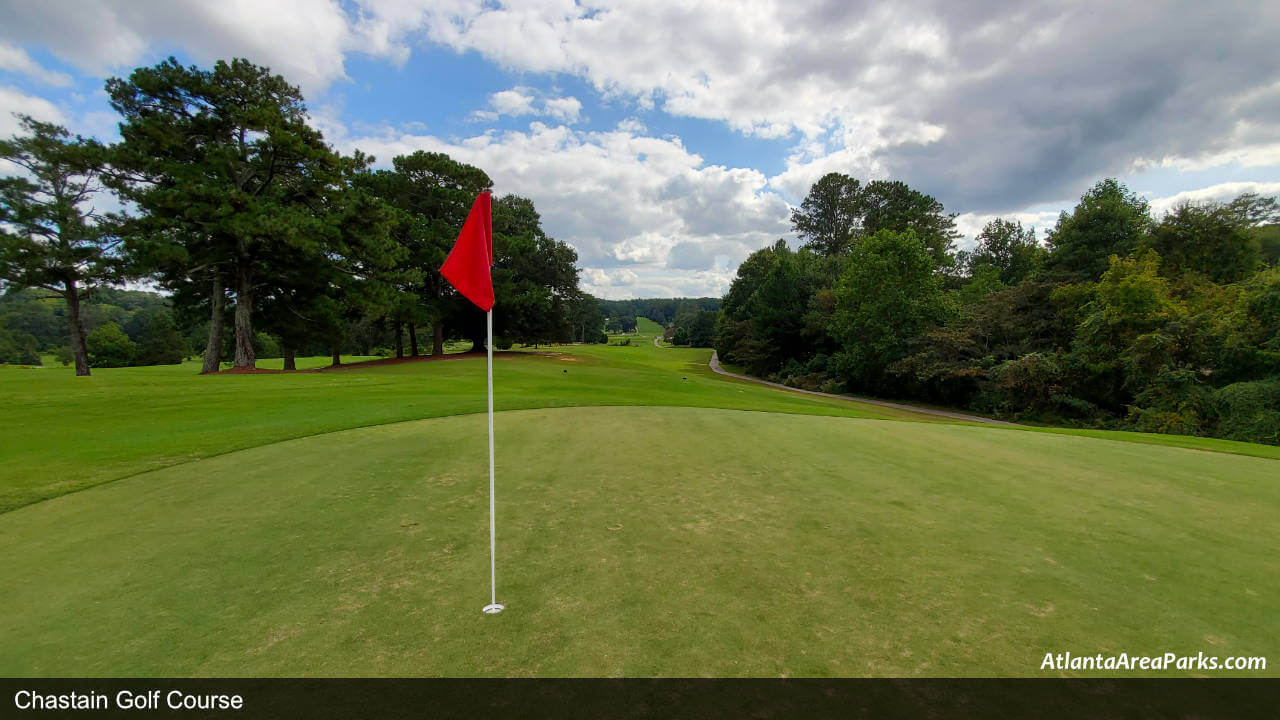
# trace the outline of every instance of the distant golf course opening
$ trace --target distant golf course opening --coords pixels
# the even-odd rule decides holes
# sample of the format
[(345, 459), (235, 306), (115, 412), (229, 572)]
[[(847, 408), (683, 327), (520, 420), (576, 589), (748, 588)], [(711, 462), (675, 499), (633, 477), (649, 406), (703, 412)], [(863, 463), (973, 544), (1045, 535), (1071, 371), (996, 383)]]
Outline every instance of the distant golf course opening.
[(102, 370), (78, 379), (67, 369), (0, 368), (0, 395), (6, 405), (1, 516), (0, 673), (15, 676), (850, 676), (1039, 676), (1046, 652), (1265, 655), (1280, 635), (1280, 619), (1271, 609), (1280, 587), (1277, 449), (1224, 441), (1092, 431), (1088, 435), (985, 426), (773, 389), (712, 374), (707, 350), (659, 347), (649, 327), (627, 345), (563, 346), (500, 354), (496, 366), (498, 600), (508, 607), (499, 617), (478, 612), (489, 595), (483, 360), (353, 366), (341, 372), (198, 377), (192, 365)]

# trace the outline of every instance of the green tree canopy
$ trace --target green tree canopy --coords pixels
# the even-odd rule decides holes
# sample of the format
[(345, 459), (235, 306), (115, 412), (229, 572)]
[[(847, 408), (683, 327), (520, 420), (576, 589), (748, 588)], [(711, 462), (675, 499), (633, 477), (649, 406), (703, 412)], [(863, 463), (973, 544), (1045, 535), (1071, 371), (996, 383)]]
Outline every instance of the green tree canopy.
[(911, 188), (901, 181), (876, 180), (867, 184), (862, 191), (860, 204), (863, 215), (862, 235), (868, 237), (885, 230), (900, 233), (911, 231), (928, 249), (935, 267), (949, 267), (953, 262), (952, 256), (954, 241), (961, 236), (955, 229), (955, 214), (946, 214), (941, 203), (934, 198)]
[(457, 327), (463, 317), (469, 317), (464, 299), (458, 297), (438, 273), (477, 195), (492, 188), (492, 182), (484, 170), (455, 160), (443, 153), (418, 151), (411, 154), (392, 158), (392, 170), (379, 170), (361, 176), (357, 182), (398, 211), (390, 230), (392, 235), (407, 252), (396, 268), (391, 281), (397, 294), (391, 318), (394, 323), (430, 323), (433, 327), (433, 354), (442, 354), (446, 323)]
[(122, 116), (121, 141), (114, 156), (118, 170), (112, 184), (141, 211), (130, 238), (131, 251), (147, 264), (156, 266), (161, 278), (202, 276), (210, 280), (211, 307), (210, 348), (221, 333), (219, 311), (226, 277), (235, 280), (235, 362), (238, 367), (254, 365), (254, 295), (261, 281), (289, 260), (290, 249), (324, 254), (335, 227), (325, 216), (332, 208), (322, 196), (342, 179), (343, 163), (309, 124), (301, 92), (278, 75), (242, 59), (217, 62), (212, 70), (182, 66), (172, 57), (154, 67), (136, 69), (127, 79), (111, 78), (106, 85), (111, 104)]
[(1084, 194), (1072, 213), (1063, 213), (1049, 236), (1049, 255), (1045, 266), (1053, 278), (1068, 282), (1095, 281), (1108, 269), (1110, 255), (1128, 256), (1138, 248), (1151, 224), (1148, 202), (1114, 179), (1109, 178), (1099, 182)]
[(1020, 222), (998, 218), (986, 224), (977, 237), (974, 250), (966, 255), (965, 260), (971, 273), (976, 274), (979, 268), (986, 266), (993, 268), (997, 271), (999, 281), (1006, 286), (1016, 285), (1028, 277), (1042, 262), (1045, 252), (1036, 239), (1034, 229), (1024, 229)]
[(685, 345), (693, 347), (712, 347), (714, 339), (718, 314), (712, 311), (699, 310), (695, 308), (677, 316), (673, 323), (675, 331), (671, 342), (676, 345)]
[(137, 353), (137, 346), (115, 322), (107, 322), (96, 329), (87, 337), (87, 343), (90, 361), (93, 367), (104, 368), (126, 367), (132, 364)]
[(835, 288), (835, 312), (831, 334), (844, 346), (837, 365), (852, 384), (865, 385), (879, 377), (890, 364), (904, 356), (909, 339), (950, 318), (954, 311), (945, 298), (941, 282), (935, 273), (933, 257), (928, 247), (912, 231), (898, 232), (883, 229), (856, 246)]
[(0, 364), (42, 365), (41, 358), (37, 348), (37, 342), (35, 337), (29, 333), (12, 330), (0, 322)]
[(840, 173), (833, 172), (825, 175), (812, 186), (800, 207), (792, 210), (791, 220), (794, 231), (803, 239), (805, 246), (822, 255), (833, 255), (846, 251), (854, 236), (862, 227), (863, 212), (860, 181)]
[(1164, 268), (1169, 275), (1177, 275), (1192, 272), (1220, 283), (1240, 281), (1256, 272), (1261, 262), (1260, 244), (1251, 230), (1256, 218), (1246, 209), (1247, 203), (1236, 204), (1183, 202), (1174, 206), (1151, 231), (1148, 243), (1162, 258)]
[(812, 186), (800, 208), (793, 210), (791, 218), (793, 229), (805, 242), (805, 246), (821, 256), (839, 255), (862, 240), (882, 230), (898, 232), (911, 231), (928, 247), (937, 267), (946, 267), (952, 265), (952, 246), (959, 235), (955, 230), (954, 215), (946, 214), (941, 203), (931, 196), (919, 192), (899, 181), (876, 180), (863, 185), (859, 181), (841, 173), (828, 173)]
[(80, 313), (82, 295), (97, 285), (117, 278), (120, 266), (116, 250), (118, 238), (94, 209), (93, 200), (104, 190), (101, 181), (107, 153), (100, 143), (77, 136), (60, 127), (21, 116), (20, 123), (26, 134), (0, 141), (0, 157), (21, 169), (24, 174), (0, 178), (0, 279), (19, 286), (40, 288), (65, 299), (77, 376), (90, 374), (83, 323)]

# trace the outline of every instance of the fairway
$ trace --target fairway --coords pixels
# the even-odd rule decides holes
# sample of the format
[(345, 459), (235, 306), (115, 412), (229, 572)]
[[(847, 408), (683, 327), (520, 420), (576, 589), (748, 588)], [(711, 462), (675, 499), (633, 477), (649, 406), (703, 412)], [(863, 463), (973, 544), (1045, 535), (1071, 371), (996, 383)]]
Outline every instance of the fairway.
[[(199, 364), (101, 370), (88, 378), (75, 378), (68, 368), (37, 369), (0, 367), (0, 429), (6, 441), (0, 445), (0, 512), (157, 468), (288, 439), (350, 428), (485, 411), (484, 360), (471, 357), (442, 361), (371, 366), (351, 365), (334, 370), (283, 374), (198, 376)], [(857, 403), (781, 393), (746, 383), (724, 381), (707, 369), (708, 350), (654, 348), (650, 336), (641, 336), (626, 347), (580, 346), (553, 351), (500, 353), (495, 368), (497, 410), (586, 405), (677, 405), (932, 421), (931, 417)]]
[(467, 358), (286, 374), (198, 376), (194, 365), (104, 370), (76, 379), (65, 369), (0, 368), (5, 413), (0, 492), (10, 510), (0, 515), (1, 674), (23, 676), (414, 676), (985, 676), (1037, 676), (1046, 651), (1265, 655), (1280, 636), (1280, 620), (1271, 609), (1280, 585), (1276, 448), (1198, 438), (979, 426), (836, 399), (799, 395), (711, 374), (707, 350), (654, 346), (654, 328), (644, 325), (627, 346), (576, 346), (502, 354), (496, 359), (499, 595), (510, 610), (492, 618), (478, 611), (489, 595), (483, 361)]
[(496, 618), (478, 613), (488, 594), (482, 414), (347, 431), (256, 448), (138, 476), (8, 513), (0, 519), (2, 673), (8, 675), (377, 675), (620, 676), (1037, 675), (1043, 653), (1067, 651), (1267, 653), (1280, 631), (1272, 602), (1280, 589), (1274, 460), (1083, 438), (965, 426), (687, 408), (601, 407), (506, 412), (498, 415), (499, 596), (511, 609)]

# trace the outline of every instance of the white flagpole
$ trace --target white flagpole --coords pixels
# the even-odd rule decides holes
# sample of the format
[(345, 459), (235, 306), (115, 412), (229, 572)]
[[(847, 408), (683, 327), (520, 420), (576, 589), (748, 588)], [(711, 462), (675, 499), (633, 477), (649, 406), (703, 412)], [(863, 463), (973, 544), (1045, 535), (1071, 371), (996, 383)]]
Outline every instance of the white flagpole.
[(492, 309), (487, 312), (487, 371), (488, 393), (489, 465), (490, 525), (491, 575), (491, 603), (483, 608), (484, 613), (493, 614), (501, 612), (505, 606), (496, 602), (496, 546), (495, 523), (494, 438), (493, 419), (494, 415), (493, 402), (493, 340)]

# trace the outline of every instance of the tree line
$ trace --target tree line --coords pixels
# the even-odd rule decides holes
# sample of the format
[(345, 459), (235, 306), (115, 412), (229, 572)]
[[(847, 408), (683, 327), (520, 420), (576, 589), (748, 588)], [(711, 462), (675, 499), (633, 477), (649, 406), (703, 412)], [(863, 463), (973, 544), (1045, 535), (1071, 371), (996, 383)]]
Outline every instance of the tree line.
[[(156, 292), (100, 287), (85, 297), (81, 307), (81, 321), (86, 334), (86, 347), (90, 368), (178, 364), (205, 348), (209, 327), (208, 317), (203, 313), (182, 311), (174, 306), (171, 297)], [(74, 362), (65, 302), (40, 290), (12, 287), (0, 297), (0, 364), (40, 365), (48, 354), (65, 366)], [(382, 318), (363, 317), (349, 320), (342, 332), (345, 351), (356, 355), (390, 357), (396, 354), (395, 330)], [(277, 337), (258, 329), (253, 340), (257, 359), (282, 358), (283, 352)], [(301, 356), (327, 355), (333, 349), (321, 339), (297, 348)], [(228, 363), (233, 360), (233, 329), (224, 323), (221, 361)], [(417, 355), (416, 348), (400, 348)]]
[(817, 181), (791, 219), (803, 245), (793, 251), (782, 240), (744, 260), (723, 302), (714, 342), (721, 359), (755, 374), (799, 387), (921, 400), (1015, 420), (1222, 437), (1280, 444), (1280, 209), (1275, 199), (1246, 193), (1229, 202), (1182, 202), (1155, 219), (1146, 201), (1112, 178), (1100, 181), (1040, 239), (1017, 221), (997, 218), (982, 230), (972, 251), (956, 252), (955, 219), (933, 198), (896, 181), (862, 182), (835, 172)]
[[(56, 125), (21, 117), (23, 133), (0, 143), (0, 156), (20, 170), (0, 180), (0, 278), (6, 294), (34, 288), (65, 303), (68, 339), (77, 374), (88, 375), (90, 363), (83, 303), (102, 289), (130, 281), (148, 282), (166, 292), (176, 317), (203, 329), (203, 372), (214, 372), (228, 356), (237, 368), (252, 368), (264, 344), (276, 343), (290, 370), (299, 351), (328, 350), (338, 364), (342, 350), (358, 345), (369, 326), (391, 332), (397, 355), (416, 354), (428, 344), (436, 355), (451, 338), (484, 344), (484, 318), (437, 274), (475, 197), (493, 186), (485, 171), (438, 153), (418, 152), (393, 158), (390, 169), (374, 169), (371, 155), (337, 153), (310, 123), (301, 92), (282, 77), (240, 58), (208, 69), (180, 65), (174, 58), (105, 83), (110, 105), (119, 115), (120, 142), (109, 145), (74, 135)], [(495, 317), (495, 344), (598, 340), (603, 322), (596, 299), (579, 290), (576, 251), (546, 234), (531, 200), (508, 194), (493, 201)]]
[(599, 300), (598, 304), (605, 318), (616, 318), (621, 322), (626, 318), (630, 318), (633, 325), (636, 317), (645, 317), (665, 327), (672, 323), (679, 312), (695, 309), (716, 311), (720, 308), (721, 298), (657, 298), (614, 300)]
[(600, 313), (606, 318), (606, 329), (612, 332), (635, 332), (637, 317), (644, 317), (665, 327), (664, 338), (674, 344), (698, 347), (711, 347), (717, 315), (721, 305), (721, 298), (651, 298), (623, 300), (599, 300)]
[[(86, 331), (86, 344), (91, 366), (110, 367), (179, 363), (188, 354), (189, 340), (183, 334), (175, 319), (169, 299), (155, 293), (102, 287), (81, 308), (81, 320)], [(0, 363), (42, 365), (41, 354), (51, 354), (64, 365), (74, 362), (65, 303), (36, 290), (13, 288), (0, 297)]]

